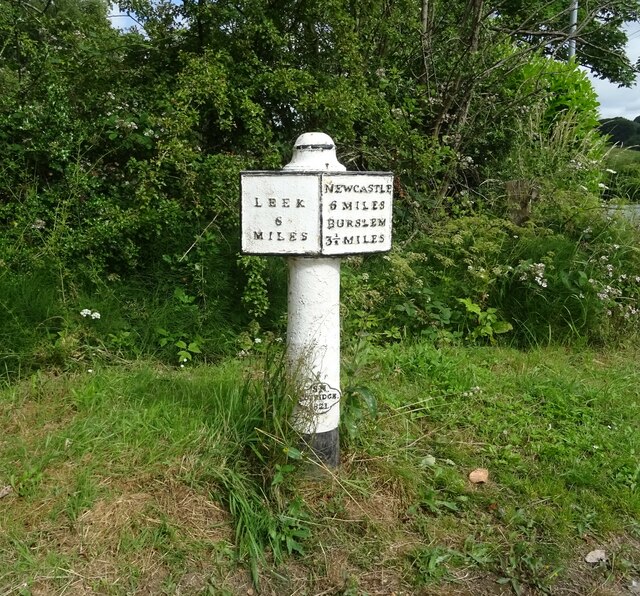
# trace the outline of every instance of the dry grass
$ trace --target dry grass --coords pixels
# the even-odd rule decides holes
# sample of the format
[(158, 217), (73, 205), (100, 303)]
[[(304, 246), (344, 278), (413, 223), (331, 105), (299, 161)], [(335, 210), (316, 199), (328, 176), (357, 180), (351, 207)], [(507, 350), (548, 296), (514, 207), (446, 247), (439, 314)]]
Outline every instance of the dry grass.
[[(179, 580), (185, 593), (195, 593), (206, 587), (209, 580), (218, 571), (214, 562), (207, 562), (202, 556), (204, 550), (212, 550), (216, 544), (228, 545), (231, 550), (233, 534), (228, 514), (206, 496), (172, 479), (151, 481), (147, 478), (133, 478), (125, 485), (113, 484), (109, 485), (109, 495), (96, 501), (91, 508), (83, 512), (73, 524), (61, 516), (52, 521), (53, 503), (36, 508), (26, 506), (15, 508), (22, 501), (16, 497), (9, 497), (14, 503), (6, 502), (30, 532), (38, 537), (32, 547), (34, 553), (56, 552), (70, 561), (72, 565), (48, 571), (44, 574), (35, 576), (31, 589), (33, 594), (75, 594), (118, 593), (128, 574), (135, 573), (137, 578), (136, 593), (149, 594), (162, 593), (162, 585), (173, 572), (172, 567), (166, 563), (167, 553), (144, 540), (132, 548), (131, 542), (165, 523), (170, 525), (179, 543), (185, 545), (197, 544), (201, 547), (194, 550), (193, 557), (185, 556), (183, 576)], [(56, 473), (58, 484), (63, 480), (62, 474)]]

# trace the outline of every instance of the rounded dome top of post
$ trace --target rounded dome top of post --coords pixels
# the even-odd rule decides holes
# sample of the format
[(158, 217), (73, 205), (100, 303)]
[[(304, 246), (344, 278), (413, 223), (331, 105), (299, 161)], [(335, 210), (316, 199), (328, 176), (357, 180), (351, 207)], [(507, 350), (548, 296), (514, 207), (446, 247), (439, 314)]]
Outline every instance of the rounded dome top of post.
[(318, 132), (312, 132), (300, 135), (295, 142), (293, 155), (291, 161), (282, 169), (292, 171), (346, 171), (346, 167), (337, 160), (335, 145), (331, 137), (324, 133)]

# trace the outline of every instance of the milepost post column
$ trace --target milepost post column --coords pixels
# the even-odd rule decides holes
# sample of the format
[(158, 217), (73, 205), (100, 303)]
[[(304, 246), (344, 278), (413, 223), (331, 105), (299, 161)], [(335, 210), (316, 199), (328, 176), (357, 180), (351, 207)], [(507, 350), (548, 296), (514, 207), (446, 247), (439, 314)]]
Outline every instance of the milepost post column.
[(385, 253), (391, 249), (393, 188), (393, 175), (389, 172), (349, 172), (338, 162), (333, 140), (324, 133), (314, 132), (301, 135), (296, 141), (292, 159), (281, 171), (247, 171), (241, 173), (242, 254), (282, 256), (287, 257), (289, 270), (287, 346), (288, 372), (299, 388), (300, 398), (294, 413), (294, 424), (312, 450), (316, 460), (330, 467), (338, 466), (340, 456), (339, 426), (340, 416), (340, 259), (346, 255)]
[[(330, 467), (337, 467), (340, 457), (339, 425), (340, 415), (340, 270), (341, 259), (336, 257), (302, 257), (288, 258), (289, 274), (288, 299), (287, 355), (290, 372), (303, 389), (304, 395), (294, 416), (294, 423), (318, 460)], [(343, 172), (347, 169), (337, 160), (335, 146), (332, 139), (324, 133), (305, 133), (295, 141), (293, 158), (282, 171), (313, 172)]]

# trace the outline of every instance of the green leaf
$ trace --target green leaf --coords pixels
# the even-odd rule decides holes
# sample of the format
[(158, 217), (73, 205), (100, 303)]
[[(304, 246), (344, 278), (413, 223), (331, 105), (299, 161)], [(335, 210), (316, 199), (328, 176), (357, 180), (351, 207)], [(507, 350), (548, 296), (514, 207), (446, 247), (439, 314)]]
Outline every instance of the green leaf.
[(285, 447), (283, 450), (286, 455), (291, 458), (297, 460), (302, 458), (302, 452), (296, 448), (294, 447), (288, 446), (290, 447)]
[(290, 536), (286, 536), (286, 542), (287, 550), (290, 555), (293, 554), (294, 551), (302, 555), (305, 553), (300, 543)]
[(493, 325), (493, 333), (500, 334), (505, 333), (511, 331), (513, 328), (512, 324), (506, 321), (496, 321)]
[(436, 463), (436, 458), (432, 455), (428, 455), (423, 458), (422, 459), (420, 463), (420, 467), (424, 468), (429, 467), (433, 467)]
[(479, 305), (475, 303), (469, 298), (458, 299), (458, 302), (462, 303), (465, 307), (468, 312), (480, 315), (482, 311)]
[(353, 392), (359, 395), (365, 403), (367, 408), (370, 415), (375, 418), (378, 412), (377, 405), (377, 400), (373, 393), (367, 388), (363, 387), (358, 387), (353, 390)]

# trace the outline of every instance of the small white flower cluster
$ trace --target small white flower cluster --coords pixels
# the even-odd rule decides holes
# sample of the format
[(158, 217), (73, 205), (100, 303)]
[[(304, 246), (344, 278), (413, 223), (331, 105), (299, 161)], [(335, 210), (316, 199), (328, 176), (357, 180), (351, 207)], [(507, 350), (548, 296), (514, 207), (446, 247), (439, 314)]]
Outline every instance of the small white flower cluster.
[[(617, 310), (622, 317), (627, 320), (631, 319), (633, 317), (637, 317), (640, 313), (640, 308), (631, 304), (627, 304), (615, 303), (615, 308), (612, 305), (613, 310)], [(607, 310), (607, 315), (612, 316), (614, 311), (610, 310)], [(637, 304), (637, 300), (635, 303)]]
[[(614, 271), (614, 267), (612, 264), (608, 263), (608, 256), (603, 254), (600, 258), (600, 260), (604, 265), (606, 262), (605, 269), (608, 277), (612, 279)], [(619, 248), (619, 246), (614, 244), (614, 248)]]
[[(603, 254), (594, 259), (593, 263), (599, 271), (599, 276), (595, 279), (591, 277), (588, 281), (593, 288), (596, 296), (601, 302), (607, 316), (616, 317), (627, 320), (636, 319), (640, 314), (640, 275), (633, 275), (618, 272), (622, 265), (615, 265), (610, 262), (613, 252)], [(620, 244), (610, 244), (611, 251), (617, 251), (621, 249)]]
[(478, 394), (482, 392), (482, 389), (478, 386), (473, 386), (475, 387), (471, 387), (469, 391), (466, 391), (462, 393), (462, 397), (471, 397), (475, 394)]
[[(485, 281), (490, 279), (490, 275), (496, 278), (507, 277), (513, 273), (514, 269), (512, 266), (498, 265), (493, 266), (490, 270), (488, 270), (480, 266), (477, 267), (472, 264), (467, 264), (467, 271), (471, 274)], [(421, 282), (423, 280), (416, 280)]]
[[(607, 285), (599, 292), (597, 292), (597, 297), (601, 300), (605, 300), (614, 299), (622, 295), (622, 291), (620, 289)], [(591, 282), (594, 280), (588, 280)]]
[(118, 128), (128, 130), (137, 130), (138, 126), (135, 122), (131, 121), (127, 121), (122, 119), (118, 119), (115, 124), (116, 128)]
[(468, 271), (481, 279), (487, 279), (487, 272), (485, 268), (483, 267), (475, 267), (471, 265), (468, 265), (467, 269)]
[(576, 170), (583, 170), (587, 168), (586, 164), (578, 160), (575, 159), (571, 159), (569, 163), (570, 167), (571, 167)]
[(34, 223), (31, 226), (31, 228), (39, 230), (45, 229), (46, 225), (45, 221), (41, 219), (36, 219)]
[(460, 160), (460, 162), (463, 168), (467, 168), (471, 167), (474, 163), (473, 157), (469, 156), (462, 156)]
[(549, 283), (545, 277), (545, 267), (546, 267), (544, 263), (532, 263), (525, 269), (521, 273), (520, 278), (519, 276), (520, 281), (527, 281), (530, 275), (539, 286), (546, 288)]
[(101, 318), (101, 314), (97, 311), (93, 311), (90, 309), (86, 309), (86, 308), (82, 310), (81, 309), (80, 314), (81, 316), (87, 318), (85, 317), (89, 317), (92, 319), (96, 320)]

